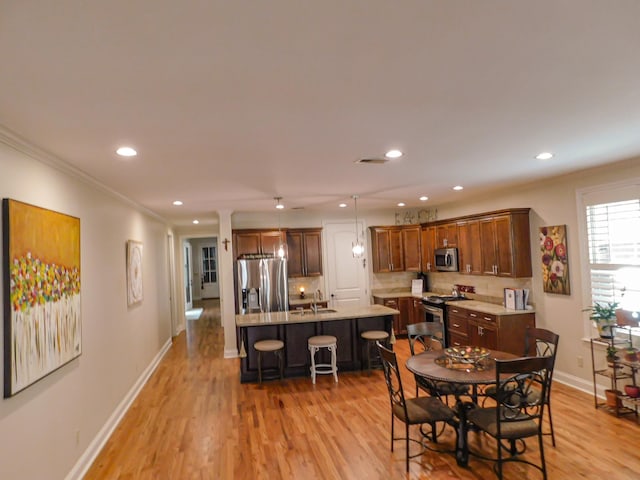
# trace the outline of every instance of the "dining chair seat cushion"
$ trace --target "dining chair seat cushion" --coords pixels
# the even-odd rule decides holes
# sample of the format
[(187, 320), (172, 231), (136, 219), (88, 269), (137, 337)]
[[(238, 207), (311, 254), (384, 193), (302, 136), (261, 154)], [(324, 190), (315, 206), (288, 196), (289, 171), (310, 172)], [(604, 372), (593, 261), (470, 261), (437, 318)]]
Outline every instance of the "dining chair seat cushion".
[[(494, 437), (498, 435), (497, 424), (496, 407), (478, 408), (470, 410), (467, 414), (467, 419), (474, 424)], [(501, 423), (501, 437), (509, 439), (517, 439), (537, 435), (538, 431), (538, 424), (532, 420), (524, 420), (511, 423), (503, 421)], [(511, 416), (506, 417), (505, 413), (510, 411), (502, 407), (502, 418), (511, 418)], [(521, 418), (521, 415), (516, 415), (513, 419)]]
[[(531, 404), (535, 404), (539, 402), (540, 396), (540, 391), (535, 389), (531, 389), (527, 395), (527, 402)], [(497, 389), (496, 385), (490, 385), (485, 389), (484, 394), (491, 398), (496, 399), (496, 393)], [(515, 387), (511, 387), (508, 385), (506, 385), (506, 390), (511, 390)], [(513, 399), (514, 402), (517, 399)]]
[(270, 352), (279, 350), (284, 348), (284, 342), (279, 340), (262, 340), (254, 343), (254, 347), (256, 351)]
[(378, 340), (383, 340), (388, 339), (389, 335), (386, 331), (374, 330), (368, 330), (370, 331), (365, 331), (361, 333), (361, 337), (366, 340), (373, 340), (371, 341)]
[(409, 418), (405, 418), (405, 412), (401, 405), (397, 404), (393, 404), (393, 414), (402, 421), (408, 424), (413, 424), (432, 423), (440, 421), (446, 421), (451, 419), (455, 416), (455, 412), (440, 400), (434, 397), (419, 397), (406, 400), (406, 406), (407, 414)]

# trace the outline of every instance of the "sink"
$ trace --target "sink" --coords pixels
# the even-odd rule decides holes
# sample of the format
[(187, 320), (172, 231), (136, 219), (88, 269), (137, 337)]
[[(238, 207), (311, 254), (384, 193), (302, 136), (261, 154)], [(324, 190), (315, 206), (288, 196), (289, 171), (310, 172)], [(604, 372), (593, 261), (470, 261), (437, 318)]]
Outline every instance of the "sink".
[[(307, 314), (311, 315), (315, 314), (313, 310), (311, 309), (306, 309), (302, 310), (290, 310), (289, 313), (291, 315), (302, 315)], [(328, 308), (318, 308), (317, 310), (317, 314), (328, 313), (334, 313), (338, 312), (334, 309)]]

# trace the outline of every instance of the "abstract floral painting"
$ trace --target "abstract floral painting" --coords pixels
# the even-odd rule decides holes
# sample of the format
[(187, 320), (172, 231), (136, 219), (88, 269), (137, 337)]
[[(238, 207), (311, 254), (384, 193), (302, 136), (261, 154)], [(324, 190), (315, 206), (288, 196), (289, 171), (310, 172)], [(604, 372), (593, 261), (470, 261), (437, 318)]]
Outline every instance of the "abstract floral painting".
[(567, 249), (566, 230), (566, 225), (540, 227), (540, 246), (542, 266), (543, 292), (570, 295), (569, 269)]
[(4, 368), (4, 397), (10, 397), (77, 357), (81, 354), (80, 263), (80, 220), (74, 217), (9, 199), (3, 199), (3, 206)]

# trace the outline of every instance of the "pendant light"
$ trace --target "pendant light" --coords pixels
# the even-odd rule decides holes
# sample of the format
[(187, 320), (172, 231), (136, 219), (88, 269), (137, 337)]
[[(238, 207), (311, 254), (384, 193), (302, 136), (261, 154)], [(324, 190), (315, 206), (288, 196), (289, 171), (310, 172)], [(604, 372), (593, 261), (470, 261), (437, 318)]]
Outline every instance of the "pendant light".
[(364, 253), (364, 247), (362, 243), (359, 238), (359, 229), (357, 211), (357, 203), (358, 195), (353, 195), (355, 211), (355, 223), (356, 237), (355, 242), (352, 242), (352, 248), (353, 258), (357, 258), (361, 257)]
[(278, 230), (280, 243), (279, 244), (276, 255), (280, 258), (285, 258), (285, 250), (284, 246), (282, 242), (281, 225), (281, 215), (280, 213), (283, 208), (284, 210), (284, 205), (281, 203), (282, 197), (273, 197), (276, 202), (276, 209), (278, 209)]

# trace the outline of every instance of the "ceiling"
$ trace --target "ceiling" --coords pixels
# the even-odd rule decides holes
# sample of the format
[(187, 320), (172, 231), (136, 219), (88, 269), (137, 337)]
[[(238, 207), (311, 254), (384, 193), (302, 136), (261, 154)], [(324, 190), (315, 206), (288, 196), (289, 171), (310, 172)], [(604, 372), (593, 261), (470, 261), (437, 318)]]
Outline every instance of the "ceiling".
[[(505, 0), (327, 0), (318, 1), (110, 0), (106, 2), (0, 0), (0, 126), (179, 226), (198, 218), (205, 224), (216, 218), (215, 211), (266, 211), (274, 208), (274, 197), (281, 196), (286, 207), (328, 212), (358, 193), (358, 208), (393, 208), (401, 200), (409, 207), (433, 206), (481, 195), (490, 191), (640, 155), (640, 3), (636, 0), (540, 0), (533, 2)], [(390, 147), (402, 150), (405, 156), (382, 165), (356, 164), (360, 158), (381, 158)], [(124, 143), (138, 149), (138, 157), (123, 159), (113, 152)], [(555, 153), (551, 160), (541, 161), (534, 158), (541, 150)], [(458, 193), (450, 188), (458, 183), (466, 188)], [(178, 198), (185, 203), (179, 208), (171, 204)]]

